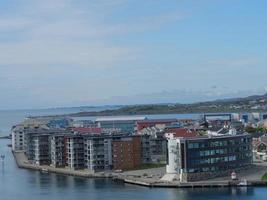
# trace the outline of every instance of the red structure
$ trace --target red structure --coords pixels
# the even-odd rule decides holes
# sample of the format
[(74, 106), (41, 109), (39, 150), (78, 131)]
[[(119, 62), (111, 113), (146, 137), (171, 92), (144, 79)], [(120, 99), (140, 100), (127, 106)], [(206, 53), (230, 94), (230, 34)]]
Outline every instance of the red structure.
[(100, 134), (102, 133), (102, 129), (97, 127), (75, 127), (71, 128), (71, 130), (80, 134)]
[(137, 169), (141, 164), (141, 137), (137, 136), (133, 137), (132, 135), (131, 137), (127, 137), (120, 139), (122, 140), (114, 141), (112, 142), (113, 146), (113, 169), (118, 170), (126, 170)]
[(191, 137), (197, 137), (198, 135), (199, 134), (195, 131), (189, 130), (191, 129), (181, 128), (172, 128), (167, 130), (166, 130), (165, 134), (172, 134), (176, 137), (186, 137), (184, 138)]

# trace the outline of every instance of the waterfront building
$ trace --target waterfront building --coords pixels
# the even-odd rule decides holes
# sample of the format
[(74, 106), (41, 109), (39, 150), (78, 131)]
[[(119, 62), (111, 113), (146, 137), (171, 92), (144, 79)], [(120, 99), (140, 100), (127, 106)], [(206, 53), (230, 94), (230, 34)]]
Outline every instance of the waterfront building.
[(67, 165), (72, 169), (76, 170), (85, 168), (90, 170), (94, 172), (98, 171), (102, 171), (116, 169), (126, 170), (127, 169), (134, 169), (140, 166), (141, 148), (141, 143), (139, 136), (113, 135), (109, 136), (83, 135), (71, 135), (67, 137), (67, 150), (68, 154), (67, 159)]
[[(29, 161), (37, 165), (46, 165), (51, 164), (57, 167), (62, 165), (59, 163), (64, 161), (64, 159), (59, 157), (59, 155), (64, 156), (65, 144), (62, 137), (69, 134), (67, 131), (60, 129), (48, 129), (36, 128), (34, 129), (27, 129), (27, 131), (25, 131), (25, 138), (26, 148), (25, 152), (27, 156)], [(62, 155), (61, 154), (62, 151)]]
[(12, 127), (11, 131), (12, 141), (12, 151), (26, 151), (27, 145), (27, 140), (26, 142), (27, 137), (26, 135), (28, 132), (42, 130), (47, 130), (50, 128), (46, 126), (46, 125), (33, 122), (29, 123), (29, 120), (25, 120), (24, 122), (13, 127)]
[(51, 161), (50, 156), (50, 135), (45, 133), (39, 134), (35, 134), (34, 132), (31, 132), (27, 133), (27, 156), (29, 161), (34, 164), (39, 165), (50, 165)]
[(80, 135), (71, 135), (67, 137), (67, 163), (68, 167), (75, 170), (82, 169), (85, 167), (84, 154), (84, 140), (82, 136)]
[(167, 147), (167, 141), (165, 137), (164, 139), (164, 133), (162, 130), (158, 130), (158, 132), (152, 132), (153, 134), (145, 132), (147, 133), (141, 135), (141, 159), (143, 164), (158, 163), (166, 163)]
[(105, 129), (119, 129), (121, 132), (126, 133), (133, 133), (135, 130), (136, 122), (139, 121), (144, 120), (147, 118), (145, 117), (130, 117), (126, 116), (124, 117), (101, 117), (96, 119), (95, 121), (98, 127)]
[(128, 170), (137, 169), (140, 167), (141, 163), (141, 140), (140, 136), (126, 136), (124, 137), (118, 138), (113, 140), (112, 144), (113, 148), (113, 169), (116, 170)]
[(194, 181), (203, 180), (214, 177), (229, 175), (233, 170), (237, 170), (248, 167), (252, 164), (252, 139), (250, 135), (245, 133), (243, 134), (234, 135), (229, 134), (213, 136), (213, 135), (198, 137), (187, 138), (179, 137), (169, 136), (168, 141), (168, 157), (167, 174), (179, 174), (180, 181)]
[(16, 125), (18, 126), (14, 126), (11, 131), (12, 139), (12, 151), (24, 151), (26, 149), (25, 134), (25, 129), (23, 125)]
[(90, 170), (95, 171), (111, 170), (112, 168), (112, 138), (110, 137), (86, 136), (84, 139), (85, 150), (84, 154), (85, 162), (85, 167)]
[(50, 141), (51, 162), (51, 165), (55, 167), (64, 167), (66, 166), (67, 156), (67, 148), (66, 150), (67, 143), (67, 139), (65, 134), (55, 134), (57, 135), (52, 135)]

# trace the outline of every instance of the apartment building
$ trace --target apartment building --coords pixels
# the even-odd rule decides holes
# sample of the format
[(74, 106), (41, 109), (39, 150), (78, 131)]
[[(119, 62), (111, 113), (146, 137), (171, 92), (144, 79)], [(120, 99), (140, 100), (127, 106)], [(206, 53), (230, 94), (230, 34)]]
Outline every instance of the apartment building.
[(137, 169), (141, 164), (141, 137), (139, 136), (131, 136), (129, 137), (122, 137), (118, 140), (113, 140), (112, 145), (113, 143), (113, 169), (118, 170), (124, 170)]
[(112, 168), (112, 138), (108, 137), (96, 137), (88, 136), (84, 138), (85, 150), (85, 167), (90, 170), (95, 171), (111, 170)]
[(54, 135), (51, 135), (50, 143), (51, 161), (51, 165), (55, 167), (64, 167), (66, 166), (67, 158), (67, 147), (66, 149), (67, 143), (67, 139), (65, 134), (58, 134)]
[(161, 134), (159, 135), (142, 135), (141, 138), (141, 156), (142, 162), (143, 164), (156, 163), (166, 163), (167, 151), (167, 141)]
[(75, 170), (82, 169), (85, 167), (84, 154), (84, 138), (80, 135), (71, 135), (67, 137), (67, 148), (66, 146), (67, 152), (67, 166), (70, 168)]
[(39, 165), (50, 165), (51, 161), (50, 156), (50, 135), (45, 133), (41, 134), (36, 134), (33, 132), (28, 132), (27, 135), (27, 151), (26, 151), (28, 158), (28, 160), (34, 164)]

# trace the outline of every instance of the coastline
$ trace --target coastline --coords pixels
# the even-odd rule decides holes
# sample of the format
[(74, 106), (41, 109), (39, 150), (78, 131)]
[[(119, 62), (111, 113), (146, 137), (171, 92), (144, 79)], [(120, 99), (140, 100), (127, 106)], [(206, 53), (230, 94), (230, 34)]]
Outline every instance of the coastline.
[[(141, 170), (131, 171), (121, 173), (107, 172), (93, 172), (89, 170), (71, 170), (68, 168), (56, 168), (49, 166), (39, 166), (32, 164), (28, 162), (24, 152), (12, 152), (18, 168), (28, 169), (31, 170), (36, 170), (45, 173), (52, 173), (70, 176), (74, 176), (84, 178), (107, 178), (111, 179), (116, 182), (122, 182), (128, 184), (132, 184), (151, 188), (155, 187), (162, 188), (201, 188), (224, 187), (254, 187), (261, 186), (267, 187), (267, 181), (257, 180), (258, 179), (252, 180), (247, 180), (245, 185), (240, 183), (240, 181), (224, 180), (211, 180), (195, 182), (189, 182), (183, 183), (176, 181), (168, 182), (162, 181), (157, 177), (150, 176), (148, 177), (141, 177), (146, 171), (153, 171), (153, 173), (157, 173), (160, 168), (152, 169)], [(162, 176), (159, 173), (158, 176)]]

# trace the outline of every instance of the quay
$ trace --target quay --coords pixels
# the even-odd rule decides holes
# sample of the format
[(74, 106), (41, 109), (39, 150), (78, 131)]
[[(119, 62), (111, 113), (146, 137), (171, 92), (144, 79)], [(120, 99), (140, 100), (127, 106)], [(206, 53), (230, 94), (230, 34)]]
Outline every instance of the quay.
[(143, 182), (139, 180), (127, 179), (123, 179), (114, 181), (121, 181), (125, 183), (131, 184), (148, 187), (167, 188), (209, 188), (228, 187), (267, 187), (267, 181), (248, 181), (246, 185), (239, 184), (239, 181), (213, 181), (195, 182), (179, 183), (167, 182), (169, 183), (161, 182), (150, 182), (152, 183), (147, 182)]
[[(250, 177), (255, 179), (248, 179), (245, 185), (240, 183), (240, 181), (227, 180), (227, 178), (219, 178), (205, 181), (193, 182), (184, 182), (174, 181), (170, 182), (162, 181), (160, 179), (164, 172), (164, 168), (159, 168), (142, 170), (128, 171), (120, 173), (110, 172), (93, 172), (89, 170), (72, 170), (68, 168), (56, 168), (49, 166), (39, 166), (29, 163), (26, 156), (24, 152), (13, 152), (14, 157), (18, 167), (31, 170), (37, 170), (41, 172), (48, 173), (53, 173), (71, 176), (86, 178), (109, 178), (116, 182), (120, 182), (128, 184), (132, 184), (151, 188), (155, 187), (160, 188), (195, 188), (230, 187), (263, 187), (267, 187), (267, 181), (263, 181), (259, 179), (259, 175), (257, 178), (252, 172), (256, 172), (261, 175), (266, 169), (267, 172), (267, 165), (260, 169), (259, 167), (245, 173), (250, 173)], [(144, 174), (149, 174), (145, 176)]]
[(35, 170), (46, 173), (53, 173), (71, 176), (74, 176), (86, 178), (111, 178), (113, 177), (111, 174), (107, 173), (101, 173), (103, 172), (95, 173), (88, 170), (71, 170), (67, 168), (57, 168), (45, 165), (44, 166), (40, 166), (29, 163), (26, 156), (24, 152), (13, 152), (14, 157), (17, 165), (20, 169), (21, 168), (32, 170)]

